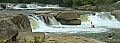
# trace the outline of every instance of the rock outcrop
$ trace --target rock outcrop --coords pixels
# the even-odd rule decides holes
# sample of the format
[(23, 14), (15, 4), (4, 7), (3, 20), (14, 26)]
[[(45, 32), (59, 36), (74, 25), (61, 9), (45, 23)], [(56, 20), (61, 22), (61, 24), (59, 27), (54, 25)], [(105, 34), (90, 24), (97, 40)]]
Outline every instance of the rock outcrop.
[(4, 19), (2, 20), (0, 20), (0, 37), (2, 41), (3, 39), (3, 42), (7, 42), (6, 41), (11, 39), (11, 38), (17, 34), (18, 34), (18, 28), (11, 20), (7, 19), (6, 20)]
[(27, 15), (20, 15), (12, 13), (0, 13), (0, 36), (1, 40), (3, 40), (5, 42), (12, 39), (12, 38), (17, 36), (19, 32), (26, 31), (31, 31), (30, 23), (28, 19)]
[(19, 31), (31, 31), (30, 22), (27, 16), (22, 14), (16, 16), (14, 16), (13, 19), (11, 19), (15, 25), (17, 25), (19, 27)]
[(117, 19), (118, 20), (120, 21), (120, 10), (114, 10), (116, 11), (112, 11), (112, 15), (114, 15)]
[(120, 3), (114, 3), (109, 6), (109, 8), (110, 6), (112, 10), (120, 10)]

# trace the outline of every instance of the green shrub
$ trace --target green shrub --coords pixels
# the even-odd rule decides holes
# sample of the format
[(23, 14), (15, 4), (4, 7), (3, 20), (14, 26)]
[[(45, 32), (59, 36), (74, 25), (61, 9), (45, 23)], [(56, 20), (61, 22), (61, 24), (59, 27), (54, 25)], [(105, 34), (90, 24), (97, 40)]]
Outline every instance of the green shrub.
[(38, 36), (34, 36), (34, 41), (29, 41), (32, 43), (42, 43), (39, 41), (40, 37)]
[(4, 43), (3, 42), (0, 38), (0, 43)]

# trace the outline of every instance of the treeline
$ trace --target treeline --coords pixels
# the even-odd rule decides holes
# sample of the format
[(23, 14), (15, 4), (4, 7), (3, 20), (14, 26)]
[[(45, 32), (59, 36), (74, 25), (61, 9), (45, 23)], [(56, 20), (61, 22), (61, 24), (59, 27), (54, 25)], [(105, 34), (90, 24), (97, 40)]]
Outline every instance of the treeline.
[(90, 4), (95, 5), (100, 5), (107, 4), (111, 4), (120, 0), (63, 0), (64, 4), (69, 5), (86, 5)]
[(70, 5), (70, 6), (73, 5), (85, 5), (89, 4), (96, 5), (109, 4), (119, 1), (120, 1), (120, 0), (1, 0), (0, 2), (3, 3), (29, 3), (33, 2), (45, 4), (57, 4)]
[(1, 3), (30, 3), (34, 2), (37, 3), (50, 4), (56, 4), (63, 3), (63, 0), (0, 0)]

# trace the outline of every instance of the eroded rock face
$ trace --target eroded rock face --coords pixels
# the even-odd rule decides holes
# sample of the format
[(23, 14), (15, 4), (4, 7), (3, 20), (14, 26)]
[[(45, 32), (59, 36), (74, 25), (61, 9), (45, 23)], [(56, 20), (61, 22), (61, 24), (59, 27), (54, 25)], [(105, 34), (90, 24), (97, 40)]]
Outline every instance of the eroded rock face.
[(18, 34), (18, 27), (10, 20), (0, 20), (0, 38), (5, 42), (10, 39), (17, 34)]
[(20, 15), (12, 13), (0, 13), (0, 38), (5, 42), (9, 40), (10, 40), (20, 32), (25, 31), (31, 31), (30, 24), (30, 23), (26, 15)]
[(118, 20), (120, 21), (120, 10), (114, 10), (116, 11), (112, 11), (112, 15), (114, 15), (117, 19)]
[(28, 17), (24, 15), (16, 15), (18, 16), (14, 16), (13, 19), (11, 19), (15, 25), (17, 25), (19, 27), (19, 31), (31, 31), (30, 23)]
[(120, 10), (120, 3), (114, 3), (109, 6), (110, 7), (112, 8), (110, 9), (116, 10)]

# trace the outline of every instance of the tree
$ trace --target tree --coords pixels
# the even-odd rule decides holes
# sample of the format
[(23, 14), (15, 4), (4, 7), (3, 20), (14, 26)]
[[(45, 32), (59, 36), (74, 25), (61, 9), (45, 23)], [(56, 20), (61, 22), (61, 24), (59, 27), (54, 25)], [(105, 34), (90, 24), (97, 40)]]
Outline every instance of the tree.
[(72, 0), (63, 0), (64, 4), (68, 5), (72, 5)]

